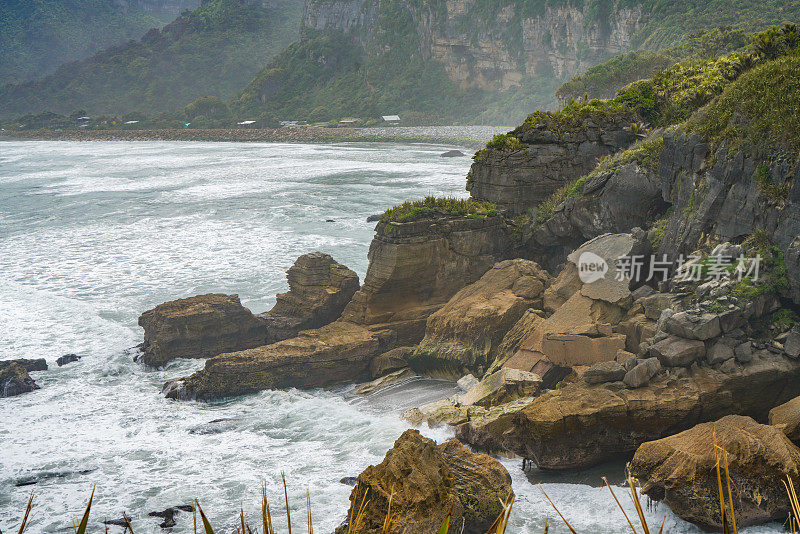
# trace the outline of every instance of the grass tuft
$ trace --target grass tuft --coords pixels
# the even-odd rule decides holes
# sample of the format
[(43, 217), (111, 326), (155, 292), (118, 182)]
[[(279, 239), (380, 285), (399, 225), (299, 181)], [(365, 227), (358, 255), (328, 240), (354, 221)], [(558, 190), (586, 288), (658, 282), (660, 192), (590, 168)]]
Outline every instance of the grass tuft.
[(501, 212), (494, 203), (449, 197), (440, 198), (429, 196), (422, 200), (414, 201), (407, 201), (388, 210), (382, 215), (381, 222), (409, 222), (432, 218), (448, 218), (452, 217), (475, 218), (482, 218), (498, 216)]

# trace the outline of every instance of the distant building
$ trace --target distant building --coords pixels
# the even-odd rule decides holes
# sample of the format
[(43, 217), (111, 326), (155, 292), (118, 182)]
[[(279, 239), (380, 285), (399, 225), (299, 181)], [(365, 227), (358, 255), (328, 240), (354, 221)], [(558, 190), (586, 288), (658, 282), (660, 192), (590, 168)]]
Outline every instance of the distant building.
[(338, 127), (352, 127), (356, 125), (361, 119), (359, 118), (347, 118), (339, 121), (338, 125), (340, 126)]
[(246, 120), (237, 123), (238, 126), (247, 127), (248, 127), (256, 123), (256, 121), (254, 120)]
[(131, 121), (127, 121), (123, 124), (129, 125), (136, 124), (140, 122), (137, 120), (129, 120)]
[(299, 123), (299, 121), (281, 121), (280, 124), (283, 127), (293, 127), (298, 125)]
[(385, 116), (382, 116), (383, 121), (387, 123), (399, 123), (401, 120), (399, 116), (397, 115), (389, 115)]

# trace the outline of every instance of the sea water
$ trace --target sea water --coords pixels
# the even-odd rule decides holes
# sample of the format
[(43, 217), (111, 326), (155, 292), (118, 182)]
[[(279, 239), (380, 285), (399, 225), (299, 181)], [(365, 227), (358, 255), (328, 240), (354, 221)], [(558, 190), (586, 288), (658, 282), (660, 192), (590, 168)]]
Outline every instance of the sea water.
[[(325, 391), (268, 391), (220, 403), (174, 402), (161, 397), (162, 383), (188, 374), (204, 365), (200, 360), (172, 361), (165, 369), (153, 370), (133, 362), (129, 349), (143, 340), (137, 317), (163, 301), (210, 292), (235, 293), (255, 313), (270, 309), (276, 293), (287, 290), (285, 271), (299, 255), (320, 249), (356, 271), (363, 281), (374, 225), (365, 219), (401, 201), (432, 195), (468, 196), (463, 187), (471, 159), (438, 157), (452, 146), (379, 144), (300, 145), (157, 142), (126, 143), (0, 142), (0, 359), (47, 358), (50, 370), (31, 374), (42, 389), (0, 401), (0, 531), (17, 531), (31, 490), (35, 501), (28, 532), (70, 532), (95, 487), (91, 532), (104, 532), (102, 521), (130, 516), (136, 534), (163, 532), (149, 513), (198, 499), (219, 532), (232, 532), (241, 507), (251, 525), (258, 524), (261, 485), (266, 485), (277, 527), (285, 533), (286, 520), (281, 473), (286, 477), (294, 532), (306, 532), (306, 491), (310, 494), (315, 533), (329, 534), (345, 518), (351, 488), (339, 482), (378, 462), (408, 425), (400, 416), (402, 410), (454, 394), (453, 383), (428, 380), (412, 381), (366, 399), (353, 398), (346, 387)], [(517, 495), (509, 533), (541, 534), (548, 520), (551, 533), (568, 532), (542, 494), (543, 488), (579, 533), (624, 533), (629, 527), (599, 477), (621, 482), (624, 463), (611, 463), (585, 472), (557, 475), (521, 471), (520, 459), (503, 459)], [(646, 509), (651, 526), (666, 518), (665, 532), (700, 532), (676, 518), (661, 504)], [(192, 514), (179, 513), (174, 533), (192, 532)], [(453, 437), (450, 430), (421, 428), (422, 433), (440, 442)], [(83, 359), (59, 369), (55, 358), (75, 352)], [(631, 517), (635, 512), (622, 487), (616, 490)], [(779, 528), (770, 525), (749, 532), (774, 532)]]

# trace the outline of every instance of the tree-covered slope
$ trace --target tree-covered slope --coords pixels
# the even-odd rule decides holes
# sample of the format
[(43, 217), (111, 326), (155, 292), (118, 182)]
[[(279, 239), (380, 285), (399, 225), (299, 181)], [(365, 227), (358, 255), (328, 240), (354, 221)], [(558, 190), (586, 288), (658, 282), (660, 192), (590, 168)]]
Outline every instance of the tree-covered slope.
[[(553, 109), (556, 105), (555, 88), (579, 73), (622, 52), (639, 50), (643, 52), (618, 59), (588, 83), (599, 85), (622, 72), (628, 78), (600, 96), (612, 96), (620, 86), (686, 58), (702, 55), (690, 47), (710, 46), (706, 53), (732, 50), (741, 45), (735, 38), (785, 20), (800, 20), (800, 3), (789, 0), (481, 0), (465, 3), (448, 3), (442, 0), (400, 2), (396, 0), (315, 0), (308, 2), (302, 39), (278, 56), (245, 87), (232, 107), (253, 117), (321, 121), (351, 116), (367, 118), (396, 113), (421, 122), (472, 122), (506, 124), (521, 120), (534, 109)], [(690, 35), (726, 24), (725, 43), (702, 42)]]
[(3, 0), (0, 5), (0, 83), (18, 82), (40, 77), (53, 72), (58, 66), (71, 61), (82, 59), (113, 45), (140, 37), (151, 28), (160, 27), (174, 19), (178, 13), (169, 14), (166, 9), (199, 4), (199, 0), (184, 0), (170, 3), (161, 10), (155, 9), (158, 2), (150, 2), (146, 9), (136, 1), (92, 0)]
[(302, 9), (302, 0), (285, 0), (273, 8), (266, 8), (260, 3), (247, 0), (207, 0), (195, 11), (185, 13), (161, 30), (152, 29), (139, 40), (112, 47), (87, 59), (65, 65), (49, 76), (34, 82), (5, 86), (0, 89), (0, 115), (8, 117), (47, 110), (62, 113), (83, 109), (92, 114), (121, 114), (137, 111), (147, 113), (179, 110), (200, 96), (212, 95), (227, 99), (234, 96), (270, 58), (284, 48), (297, 37)]

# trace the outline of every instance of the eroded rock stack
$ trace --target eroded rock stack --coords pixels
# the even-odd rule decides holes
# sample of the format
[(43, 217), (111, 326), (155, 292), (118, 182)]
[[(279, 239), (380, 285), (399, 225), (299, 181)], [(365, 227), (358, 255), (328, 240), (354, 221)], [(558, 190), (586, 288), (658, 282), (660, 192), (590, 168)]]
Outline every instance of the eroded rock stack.
[[(496, 460), (487, 455), (471, 452), (455, 439), (439, 445), (414, 430), (407, 430), (398, 439), (380, 464), (369, 467), (358, 476), (358, 481), (351, 494), (351, 511), (347, 516), (355, 518), (365, 497), (369, 502), (357, 532), (365, 533), (381, 533), (387, 515), (390, 495), (393, 520), (389, 532), (395, 534), (403, 532), (437, 532), (447, 514), (452, 510), (451, 524), (461, 526), (463, 520), (463, 532), (467, 534), (484, 534), (502, 512), (501, 501), (505, 502), (513, 495), (510, 476), (504, 467)], [(336, 532), (347, 532), (347, 525), (343, 525)]]

